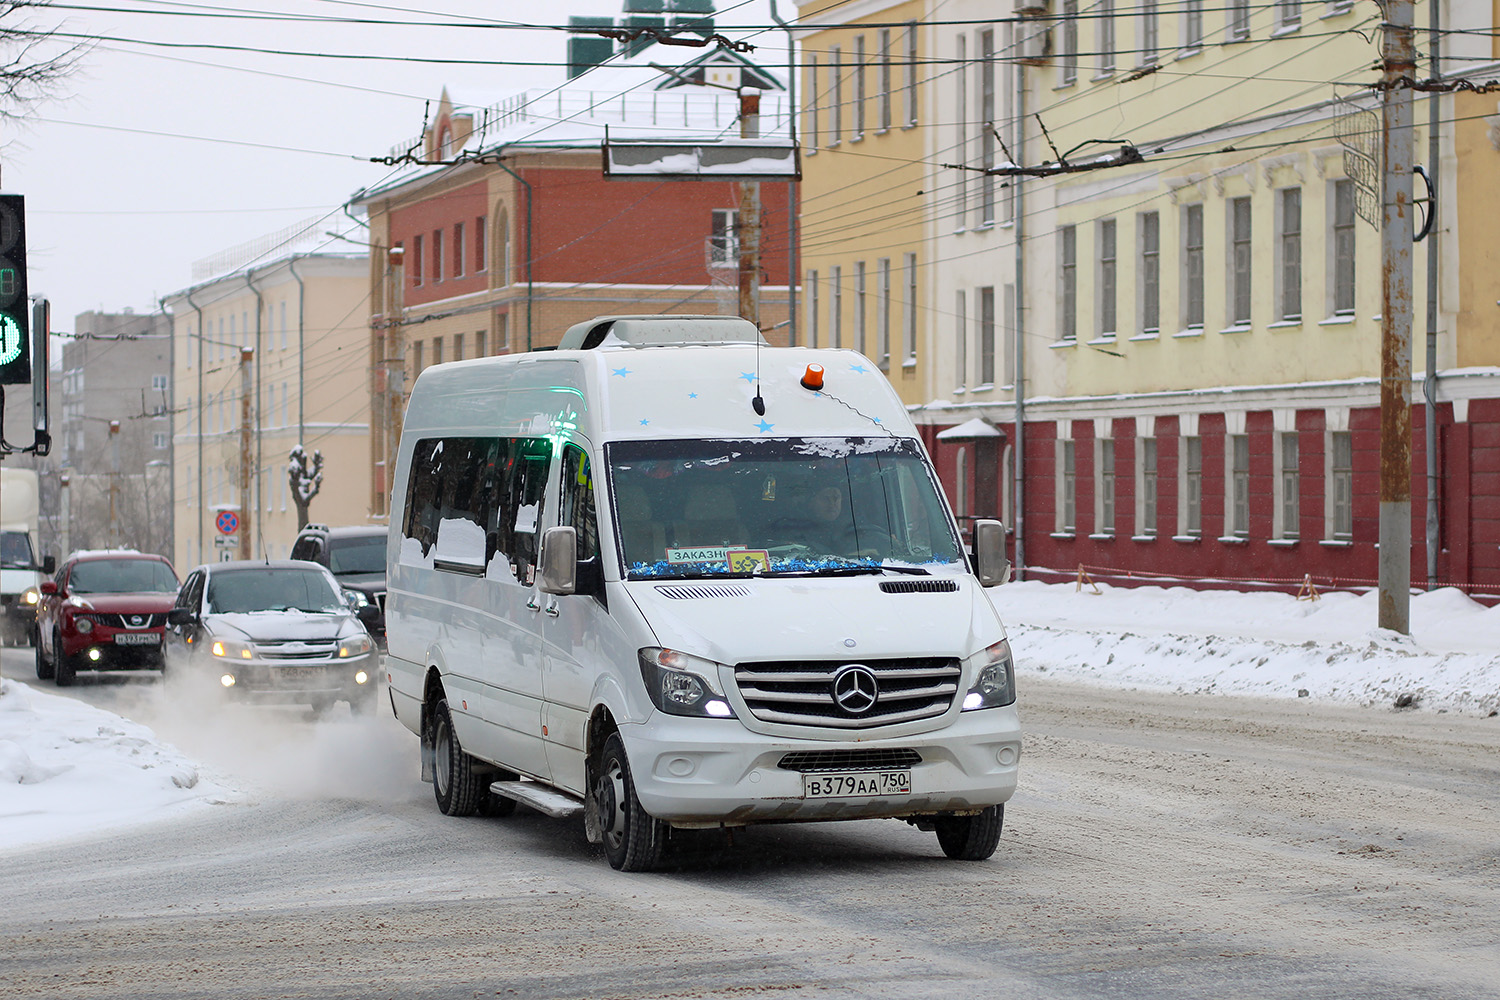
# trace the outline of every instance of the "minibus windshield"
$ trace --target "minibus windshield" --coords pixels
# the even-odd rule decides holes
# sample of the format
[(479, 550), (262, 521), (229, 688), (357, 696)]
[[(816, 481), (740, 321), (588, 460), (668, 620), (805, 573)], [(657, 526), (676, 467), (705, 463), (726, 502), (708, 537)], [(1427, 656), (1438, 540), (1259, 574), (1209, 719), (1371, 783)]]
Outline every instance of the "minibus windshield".
[(616, 529), (627, 577), (633, 579), (765, 575), (831, 575), (888, 570), (915, 572), (964, 565), (963, 553), (918, 442), (887, 437), (724, 440), (660, 440), (617, 442), (605, 446)]

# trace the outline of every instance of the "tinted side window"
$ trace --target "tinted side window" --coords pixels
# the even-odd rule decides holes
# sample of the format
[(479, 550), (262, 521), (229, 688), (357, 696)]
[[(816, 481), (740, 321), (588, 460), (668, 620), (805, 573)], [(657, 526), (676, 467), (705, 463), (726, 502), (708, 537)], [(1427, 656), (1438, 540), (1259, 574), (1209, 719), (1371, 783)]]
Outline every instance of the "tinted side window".
[(582, 561), (594, 558), (598, 552), (598, 533), (591, 462), (586, 452), (577, 446), (569, 444), (564, 451), (561, 472), (561, 524), (574, 527), (577, 532), (577, 558)]
[(296, 540), (288, 558), (298, 560), (317, 561), (322, 548), (320, 541), (316, 536), (306, 536)]
[[(423, 558), (432, 557), (435, 567), (469, 572), (506, 571), (526, 585), (533, 580), (544, 492), (553, 445), (547, 438), (450, 437), (420, 440), (415, 447), (403, 529), (404, 537), (418, 542)], [(491, 567), (497, 554), (505, 558), (501, 564)]]

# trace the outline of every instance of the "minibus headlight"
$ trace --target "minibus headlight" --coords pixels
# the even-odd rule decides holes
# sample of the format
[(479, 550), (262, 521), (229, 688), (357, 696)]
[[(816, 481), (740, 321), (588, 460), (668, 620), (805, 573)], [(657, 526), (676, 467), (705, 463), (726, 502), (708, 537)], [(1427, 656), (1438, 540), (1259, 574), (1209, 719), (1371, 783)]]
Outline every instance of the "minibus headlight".
[(640, 650), (639, 657), (644, 681), (651, 700), (658, 709), (669, 714), (695, 717), (732, 718), (734, 713), (712, 679), (720, 666), (712, 661), (667, 648), (647, 647)]
[(1007, 639), (1002, 639), (967, 659), (966, 664), (974, 680), (973, 685), (964, 698), (962, 705), (964, 711), (1007, 706), (1015, 702), (1016, 696), (1013, 659)]

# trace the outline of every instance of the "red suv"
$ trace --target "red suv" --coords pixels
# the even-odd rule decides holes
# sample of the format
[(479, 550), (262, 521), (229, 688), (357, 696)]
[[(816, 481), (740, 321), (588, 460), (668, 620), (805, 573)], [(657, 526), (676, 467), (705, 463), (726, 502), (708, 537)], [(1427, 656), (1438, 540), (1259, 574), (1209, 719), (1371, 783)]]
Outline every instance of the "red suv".
[(36, 671), (39, 679), (53, 678), (60, 688), (71, 685), (78, 670), (163, 668), (163, 638), (168, 610), (173, 606), (180, 584), (169, 561), (160, 555), (111, 550), (73, 553), (52, 578), (42, 583), (37, 618)]

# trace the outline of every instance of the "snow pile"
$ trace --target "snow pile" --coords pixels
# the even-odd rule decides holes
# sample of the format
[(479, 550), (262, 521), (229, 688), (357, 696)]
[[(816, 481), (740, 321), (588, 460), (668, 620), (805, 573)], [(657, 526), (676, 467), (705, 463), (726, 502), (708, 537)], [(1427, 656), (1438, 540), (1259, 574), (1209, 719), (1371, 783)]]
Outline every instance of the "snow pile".
[(1298, 600), (1291, 595), (1151, 587), (1116, 588), (1020, 582), (988, 591), (1006, 622), (1020, 672), (1117, 687), (1274, 697), (1300, 697), (1372, 705), (1402, 702), (1426, 708), (1487, 715), (1500, 709), (1500, 607), (1487, 608), (1452, 588), (1412, 595), (1411, 638), (1377, 628), (1377, 594), (1331, 593), (1314, 600)]
[(70, 837), (155, 819), (188, 809), (231, 801), (235, 793), (203, 773), (200, 766), (157, 738), (150, 729), (70, 698), (48, 694), (13, 680), (0, 680), (0, 850), (27, 844), (53, 843)]

